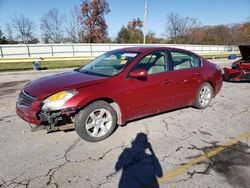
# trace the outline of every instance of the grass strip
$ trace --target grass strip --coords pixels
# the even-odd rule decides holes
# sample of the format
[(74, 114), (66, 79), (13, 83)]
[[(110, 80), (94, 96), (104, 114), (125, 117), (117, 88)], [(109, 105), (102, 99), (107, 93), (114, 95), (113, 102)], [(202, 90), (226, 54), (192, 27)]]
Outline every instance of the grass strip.
[[(88, 63), (90, 61), (80, 60), (76, 60), (72, 61), (45, 61), (41, 62), (41, 67), (46, 67), (49, 69), (69, 68), (74, 67), (80, 67)], [(18, 63), (1, 63), (0, 66), (0, 72), (12, 71), (16, 71), (31, 70), (33, 69), (32, 64), (31, 62), (22, 62)]]

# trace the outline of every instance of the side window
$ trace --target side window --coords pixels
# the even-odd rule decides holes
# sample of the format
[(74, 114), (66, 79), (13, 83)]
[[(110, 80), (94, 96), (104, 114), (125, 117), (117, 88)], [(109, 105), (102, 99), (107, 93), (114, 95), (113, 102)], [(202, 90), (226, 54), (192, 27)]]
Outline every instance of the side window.
[(140, 65), (147, 64), (151, 64), (155, 61), (156, 57), (156, 55), (154, 54), (150, 54), (146, 56), (141, 60), (140, 61), (138, 64), (138, 67)]
[(174, 70), (186, 69), (195, 67), (199, 67), (201, 65), (200, 58), (197, 57), (197, 56), (190, 54), (188, 54), (180, 52), (176, 52), (172, 51), (171, 53), (170, 51), (172, 59), (173, 67)]
[(154, 74), (165, 72), (168, 69), (166, 61), (166, 53), (164, 52), (158, 51), (160, 52), (155, 52), (146, 56), (137, 63), (133, 69), (143, 69), (147, 70), (149, 75)]

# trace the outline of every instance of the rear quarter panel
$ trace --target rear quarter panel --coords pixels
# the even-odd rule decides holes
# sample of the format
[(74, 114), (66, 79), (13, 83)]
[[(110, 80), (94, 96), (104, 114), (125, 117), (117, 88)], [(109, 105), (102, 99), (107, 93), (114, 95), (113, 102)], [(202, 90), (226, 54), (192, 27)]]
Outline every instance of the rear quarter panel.
[(208, 61), (203, 59), (203, 66), (204, 66), (203, 70), (204, 80), (209, 83), (212, 84), (214, 91), (214, 96), (221, 90), (223, 82), (222, 79), (222, 72), (218, 65), (212, 63)]

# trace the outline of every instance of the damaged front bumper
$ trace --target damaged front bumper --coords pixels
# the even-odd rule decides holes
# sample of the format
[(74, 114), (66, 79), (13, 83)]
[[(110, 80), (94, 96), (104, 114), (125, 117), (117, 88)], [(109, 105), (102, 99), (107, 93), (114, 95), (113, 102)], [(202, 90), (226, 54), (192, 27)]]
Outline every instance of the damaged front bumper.
[(17, 105), (16, 107), (16, 111), (17, 115), (30, 124), (32, 131), (40, 130), (45, 129), (49, 132), (60, 130), (61, 126), (63, 126), (71, 123), (72, 124), (75, 115), (78, 109), (79, 108), (68, 108), (57, 111), (46, 111), (42, 110), (38, 111), (30, 107), (21, 106)]
[(43, 124), (47, 125), (46, 127), (48, 132), (55, 131), (57, 130), (56, 126), (58, 122), (62, 120), (63, 118), (61, 116), (61, 111), (57, 112), (52, 112), (42, 111), (39, 113), (39, 117), (40, 119), (43, 123)]
[(50, 132), (60, 130), (60, 128), (67, 126), (68, 124), (72, 124), (74, 120), (74, 117), (78, 109), (79, 108), (67, 108), (59, 111), (40, 111), (38, 115), (39, 116), (39, 120), (43, 123), (42, 124), (46, 126), (48, 132)]

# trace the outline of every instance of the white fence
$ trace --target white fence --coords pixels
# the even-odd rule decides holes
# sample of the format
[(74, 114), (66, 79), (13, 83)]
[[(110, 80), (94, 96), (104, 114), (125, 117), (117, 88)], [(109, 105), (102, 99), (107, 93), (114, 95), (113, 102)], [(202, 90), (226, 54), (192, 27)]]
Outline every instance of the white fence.
[[(0, 45), (0, 58), (16, 58), (20, 57), (24, 58), (29, 57), (62, 57), (83, 56), (96, 56), (108, 51), (112, 50), (126, 47), (141, 46), (146, 46), (143, 44), (103, 44), (86, 44), (81, 43), (79, 44), (40, 44), (18, 45)], [(147, 46), (158, 46), (173, 47), (185, 49), (200, 54), (218, 54), (228, 52), (238, 52), (238, 46), (229, 45), (200, 45), (178, 44), (147, 44)]]

